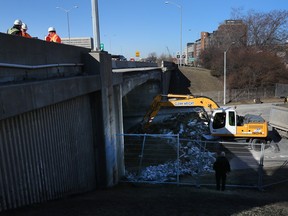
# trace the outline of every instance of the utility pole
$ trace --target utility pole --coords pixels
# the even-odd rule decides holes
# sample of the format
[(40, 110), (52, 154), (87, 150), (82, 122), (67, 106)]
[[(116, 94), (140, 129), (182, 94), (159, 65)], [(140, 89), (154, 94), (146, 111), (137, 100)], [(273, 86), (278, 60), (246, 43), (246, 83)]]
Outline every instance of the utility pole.
[(100, 38), (99, 21), (98, 4), (98, 0), (91, 0), (92, 12), (92, 16), (93, 34), (93, 50), (95, 51), (99, 51), (100, 49)]
[(70, 45), (70, 24), (69, 17), (69, 13), (73, 8), (76, 9), (79, 7), (75, 5), (74, 7), (73, 5), (73, 7), (69, 9), (65, 9), (61, 7), (56, 6), (58, 7), (55, 8), (63, 10), (66, 14), (67, 18), (68, 33), (69, 43)]
[(224, 67), (224, 88), (223, 95), (224, 93), (223, 98), (223, 104), (226, 105), (226, 80), (227, 72), (226, 70), (227, 62), (226, 58), (227, 60), (227, 53), (231, 46), (235, 44), (235, 42), (232, 42), (229, 46), (224, 52), (224, 61), (223, 65), (224, 63), (223, 69)]
[(182, 49), (182, 6), (170, 1), (166, 1), (165, 4), (172, 4), (179, 8), (180, 10), (180, 54), (179, 52), (180, 56), (178, 57), (180, 57), (179, 62), (179, 66), (182, 66), (182, 54), (183, 56)]

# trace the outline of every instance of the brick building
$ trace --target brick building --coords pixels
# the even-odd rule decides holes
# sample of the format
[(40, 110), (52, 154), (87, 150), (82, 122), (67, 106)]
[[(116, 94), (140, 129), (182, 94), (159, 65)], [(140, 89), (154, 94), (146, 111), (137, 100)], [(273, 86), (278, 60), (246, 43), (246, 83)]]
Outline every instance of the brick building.
[(187, 58), (185, 60), (185, 65), (189, 65), (198, 66), (198, 59), (201, 52), (209, 47), (214, 46), (221, 49), (225, 50), (233, 43), (236, 45), (247, 45), (247, 27), (242, 20), (225, 20), (223, 24), (220, 24), (217, 30), (212, 33), (205, 32), (201, 32), (200, 38), (193, 43), (188, 43), (186, 49)]

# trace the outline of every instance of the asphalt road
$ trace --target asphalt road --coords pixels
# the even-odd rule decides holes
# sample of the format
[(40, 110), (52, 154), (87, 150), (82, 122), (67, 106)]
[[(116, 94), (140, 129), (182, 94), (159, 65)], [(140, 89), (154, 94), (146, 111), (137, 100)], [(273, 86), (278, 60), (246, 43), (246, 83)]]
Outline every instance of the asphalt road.
[(269, 121), (271, 108), (276, 105), (274, 104), (276, 103), (263, 103), (261, 104), (250, 104), (236, 105), (232, 105), (222, 106), (225, 107), (236, 107), (236, 110), (239, 115), (251, 114), (255, 115), (259, 115), (263, 117), (266, 121)]
[[(279, 137), (276, 133), (278, 133), (272, 130), (272, 127), (269, 127), (269, 133), (272, 137), (271, 145), (269, 147), (265, 148), (264, 157), (265, 165), (266, 167), (270, 167), (282, 165), (286, 163), (288, 159), (288, 140), (284, 138)], [(275, 103), (263, 103), (261, 104), (250, 104), (238, 105), (236, 106), (236, 110), (239, 115), (243, 115), (248, 114), (258, 115), (262, 116), (265, 120), (269, 122), (271, 108), (277, 104)], [(251, 149), (249, 150), (253, 156), (255, 160), (259, 161), (261, 156), (261, 152)], [(235, 105), (231, 105), (232, 108)], [(228, 107), (230, 106), (225, 106)]]

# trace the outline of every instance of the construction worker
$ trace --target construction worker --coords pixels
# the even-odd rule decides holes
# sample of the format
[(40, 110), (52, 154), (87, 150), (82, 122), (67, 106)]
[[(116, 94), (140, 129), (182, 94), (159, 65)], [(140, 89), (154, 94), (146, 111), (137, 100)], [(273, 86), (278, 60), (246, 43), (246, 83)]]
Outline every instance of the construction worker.
[(14, 21), (14, 24), (12, 28), (11, 26), (11, 28), (7, 30), (7, 34), (21, 36), (21, 31), (22, 21), (18, 19)]
[(22, 32), (22, 36), (28, 38), (33, 38), (30, 36), (31, 35), (27, 33), (28, 27), (25, 23), (22, 23), (21, 32)]
[(220, 190), (220, 185), (223, 192), (225, 190), (226, 182), (227, 173), (228, 173), (231, 171), (230, 164), (228, 160), (225, 156), (225, 152), (222, 151), (220, 155), (220, 157), (219, 155), (213, 165), (213, 169), (215, 170), (216, 184), (217, 191), (218, 190)]
[(61, 43), (61, 39), (56, 33), (56, 29), (53, 27), (49, 27), (48, 30), (48, 34), (45, 38), (46, 41), (54, 42), (59, 43)]

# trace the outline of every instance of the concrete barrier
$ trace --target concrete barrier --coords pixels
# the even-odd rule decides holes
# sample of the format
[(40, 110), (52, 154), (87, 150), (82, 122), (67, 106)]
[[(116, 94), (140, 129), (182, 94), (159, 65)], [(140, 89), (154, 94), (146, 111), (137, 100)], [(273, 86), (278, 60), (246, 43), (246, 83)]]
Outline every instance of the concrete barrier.
[(83, 55), (90, 53), (90, 49), (79, 47), (56, 43), (47, 42), (42, 40), (21, 37), (0, 33), (1, 48), (0, 51), (0, 83), (9, 82), (18, 82), (24, 80), (36, 80), (47, 79), (55, 77), (66, 77), (78, 75), (83, 73)]
[(270, 120), (269, 122), (271, 126), (277, 129), (279, 129), (283, 131), (287, 132), (287, 136), (288, 134), (288, 107), (284, 107), (276, 106), (272, 108), (270, 112)]
[(112, 60), (112, 69), (130, 68), (137, 68), (152, 67), (156, 67), (158, 66), (157, 63), (146, 62), (130, 61), (122, 61)]

